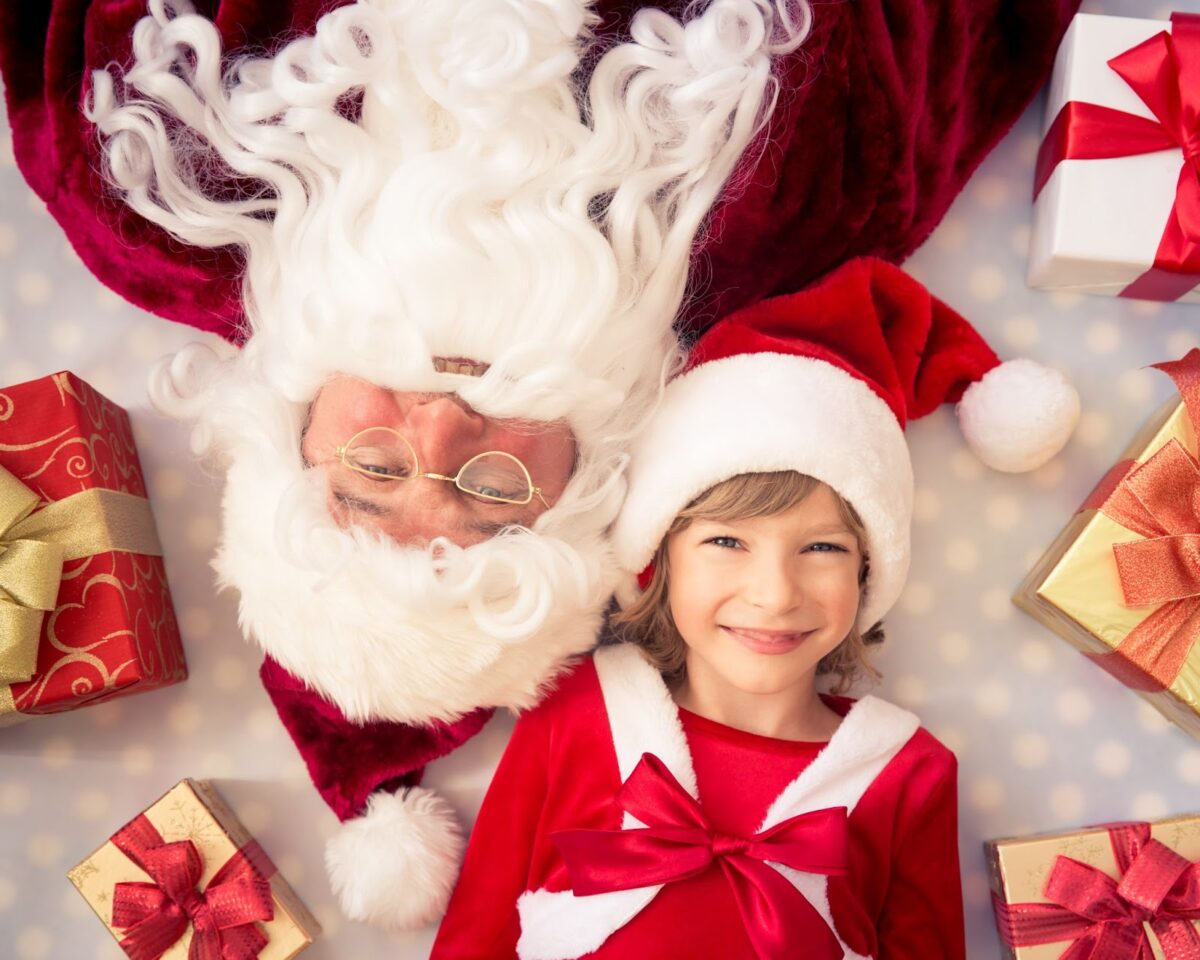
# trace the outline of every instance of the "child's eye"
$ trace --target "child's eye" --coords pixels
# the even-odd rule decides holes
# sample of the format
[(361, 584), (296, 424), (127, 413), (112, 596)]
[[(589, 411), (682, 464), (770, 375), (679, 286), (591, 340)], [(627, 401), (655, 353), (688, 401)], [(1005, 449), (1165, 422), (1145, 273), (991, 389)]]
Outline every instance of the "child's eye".
[(716, 536), (703, 541), (707, 544), (712, 544), (727, 549), (733, 549), (739, 546), (740, 542), (737, 538), (730, 536)]
[(818, 542), (808, 546), (806, 549), (811, 552), (847, 552), (845, 547), (839, 544), (827, 542)]

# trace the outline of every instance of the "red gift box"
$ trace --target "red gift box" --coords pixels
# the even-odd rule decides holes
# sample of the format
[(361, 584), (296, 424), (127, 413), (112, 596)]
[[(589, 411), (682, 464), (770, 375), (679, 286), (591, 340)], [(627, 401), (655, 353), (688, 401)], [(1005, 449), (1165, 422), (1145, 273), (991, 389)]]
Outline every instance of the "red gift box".
[[(0, 466), (11, 492), (17, 480), (38, 500), (25, 523), (0, 530), (0, 551), (11, 550), (10, 559), (34, 539), (65, 544), (58, 592), (52, 608), (42, 613), (34, 674), (24, 682), (0, 683), (0, 726), (26, 715), (54, 713), (180, 682), (188, 676), (181, 642), (128, 415), (73, 374), (63, 372), (0, 390)], [(29, 534), (26, 529), (63, 506), (69, 507), (51, 530)], [(0, 581), (0, 599), (13, 603), (14, 588)]]

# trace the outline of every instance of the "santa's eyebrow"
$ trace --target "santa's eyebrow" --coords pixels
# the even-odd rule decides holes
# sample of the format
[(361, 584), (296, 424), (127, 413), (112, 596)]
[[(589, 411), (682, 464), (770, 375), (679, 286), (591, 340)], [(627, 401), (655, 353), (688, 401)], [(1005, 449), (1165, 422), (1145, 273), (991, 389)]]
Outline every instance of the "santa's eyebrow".
[(507, 528), (515, 526), (526, 526), (518, 521), (509, 520), (507, 521), (474, 521), (469, 524), (468, 528), (471, 532), (483, 534), (489, 537), (495, 536)]
[(332, 492), (336, 500), (341, 504), (353, 510), (373, 516), (384, 516), (391, 513), (390, 508), (372, 501), (355, 496), (334, 488)]

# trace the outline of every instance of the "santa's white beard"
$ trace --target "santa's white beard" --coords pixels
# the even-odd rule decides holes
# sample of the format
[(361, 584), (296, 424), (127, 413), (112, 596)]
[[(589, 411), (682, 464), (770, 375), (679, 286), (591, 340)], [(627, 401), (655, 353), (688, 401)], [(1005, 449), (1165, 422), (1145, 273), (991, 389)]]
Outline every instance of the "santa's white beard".
[(327, 508), (322, 470), (304, 471), (271, 449), (248, 451), (244, 445), (230, 465), (225, 493), (223, 542), (214, 561), (221, 583), (241, 592), (239, 618), (243, 631), (292, 674), (336, 704), (350, 720), (420, 723), (455, 719), (481, 705), (522, 709), (535, 703), (549, 682), (571, 659), (593, 647), (617, 576), (607, 540), (596, 530), (577, 540), (513, 530), (466, 549), (439, 540), (424, 549), (403, 547), (362, 528), (339, 529)]

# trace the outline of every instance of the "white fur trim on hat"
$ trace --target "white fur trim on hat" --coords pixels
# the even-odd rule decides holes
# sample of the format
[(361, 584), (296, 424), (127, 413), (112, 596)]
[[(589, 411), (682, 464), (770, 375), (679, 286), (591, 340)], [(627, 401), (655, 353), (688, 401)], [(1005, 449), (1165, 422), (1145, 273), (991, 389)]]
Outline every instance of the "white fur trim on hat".
[(343, 824), (326, 845), (326, 864), (332, 887), (347, 918), (398, 931), (423, 926), (437, 920), (444, 912), (459, 871), (465, 844), (456, 816), (445, 799), (426, 788), (414, 787), (393, 794), (383, 791), (371, 795), (365, 814)]
[(1079, 418), (1080, 404), (1078, 393), (1062, 373), (1030, 359), (1021, 358), (1002, 363), (968, 388), (957, 408), (961, 431), (973, 451), (988, 467), (1005, 472), (1023, 472), (1037, 468), (1054, 456), (1068, 440)]
[(796, 470), (824, 482), (854, 506), (866, 527), (870, 572), (858, 625), (865, 629), (879, 621), (900, 595), (909, 565), (913, 479), (908, 447), (899, 423), (887, 404), (864, 382), (822, 360), (774, 353), (742, 354), (703, 364), (669, 383), (661, 405), (638, 440), (632, 458), (627, 499), (613, 531), (619, 563), (627, 570), (638, 571), (648, 565), (675, 516), (691, 501), (717, 483), (745, 473)]

